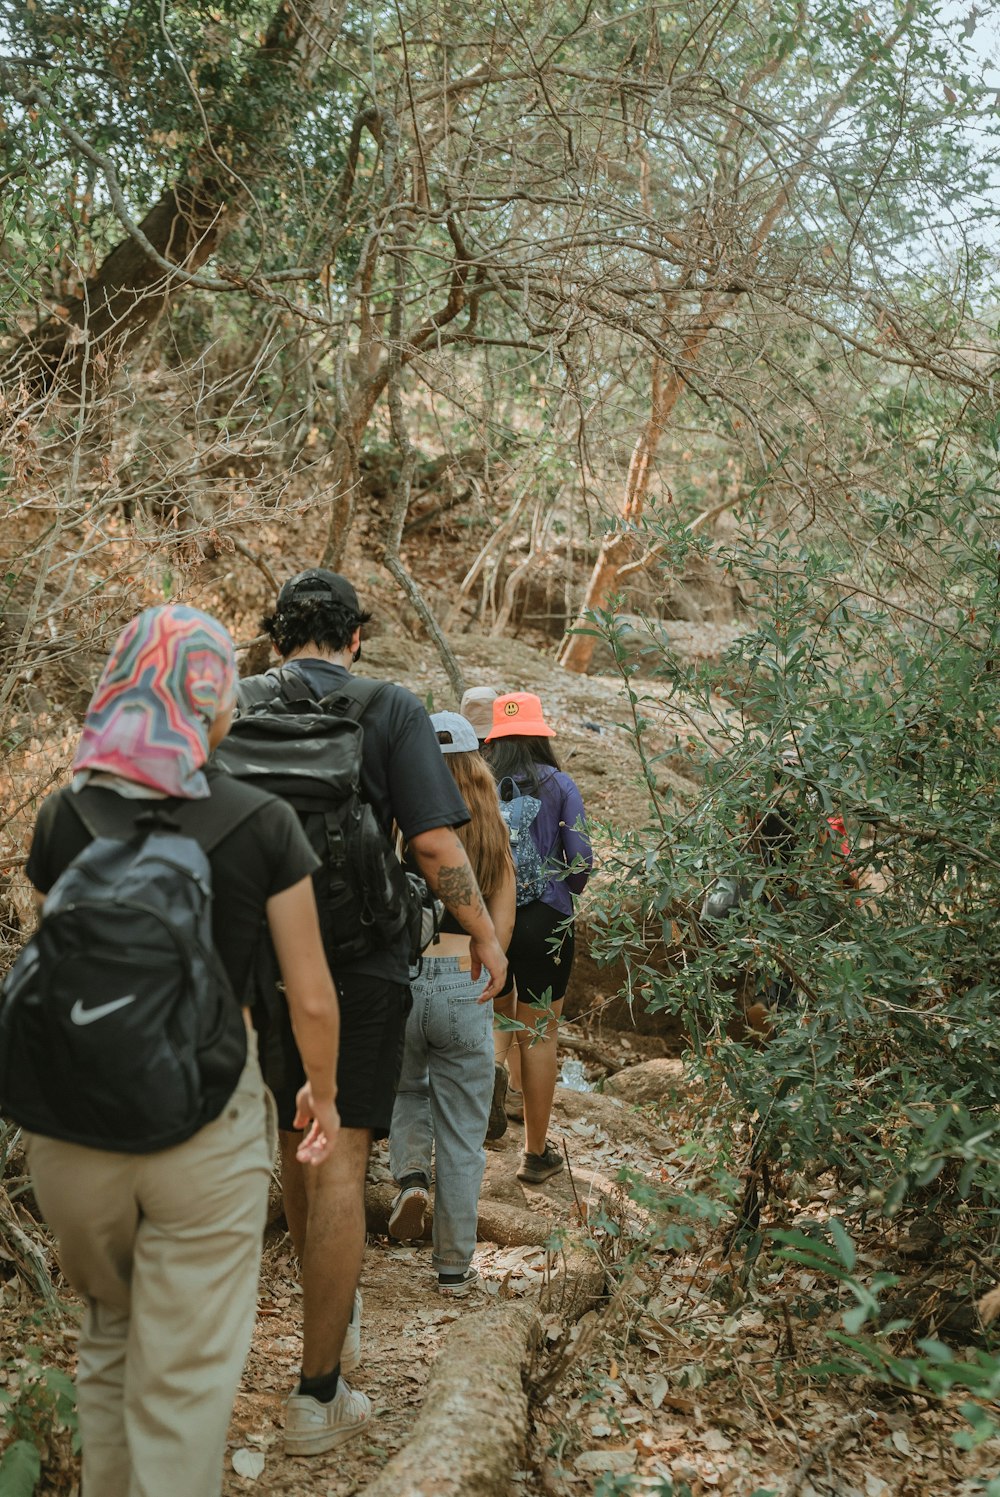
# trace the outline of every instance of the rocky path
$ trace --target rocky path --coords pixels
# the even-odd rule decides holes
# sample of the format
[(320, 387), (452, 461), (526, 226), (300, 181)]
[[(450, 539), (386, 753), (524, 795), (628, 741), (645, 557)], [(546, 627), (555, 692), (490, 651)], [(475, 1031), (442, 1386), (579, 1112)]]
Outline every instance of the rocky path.
[[(996, 1441), (966, 1455), (949, 1438), (961, 1422), (954, 1411), (843, 1380), (828, 1383), (808, 1373), (808, 1364), (830, 1354), (826, 1331), (839, 1324), (835, 1295), (826, 1296), (827, 1311), (811, 1324), (797, 1317), (807, 1297), (822, 1305), (822, 1285), (792, 1265), (773, 1263), (757, 1277), (720, 1258), (720, 1232), (707, 1226), (685, 1250), (664, 1251), (648, 1233), (651, 1221), (621, 1185), (623, 1168), (639, 1186), (697, 1187), (699, 1166), (691, 1150), (692, 1095), (679, 1061), (659, 1059), (611, 1077), (607, 1095), (559, 1090), (552, 1132), (565, 1143), (572, 1169), (537, 1189), (522, 1187), (515, 1177), (520, 1140), (515, 1128), (490, 1151), (483, 1211), (532, 1213), (547, 1230), (579, 1231), (585, 1223), (594, 1253), (604, 1260), (611, 1297), (595, 1310), (568, 1310), (564, 1260), (541, 1247), (480, 1242), (476, 1257), (485, 1288), (465, 1302), (446, 1302), (436, 1292), (426, 1246), (402, 1246), (377, 1235), (370, 1243), (364, 1270), (364, 1362), (354, 1381), (371, 1396), (377, 1412), (368, 1435), (325, 1457), (292, 1460), (281, 1454), (281, 1406), (297, 1370), (300, 1298), (285, 1238), (274, 1230), (267, 1248), (261, 1307), (250, 1360), (231, 1429), (225, 1497), (257, 1491), (291, 1496), (362, 1497), (391, 1457), (406, 1474), (406, 1495), (472, 1497), (479, 1491), (523, 1497), (615, 1496), (700, 1497), (716, 1492), (749, 1497), (980, 1497), (999, 1465)], [(498, 1308), (519, 1304), (540, 1307), (541, 1344), (525, 1358), (524, 1377), (533, 1396), (520, 1453), (485, 1487), (450, 1486), (406, 1456), (437, 1356), (450, 1356), (449, 1332), (476, 1319), (493, 1329)], [(468, 1432), (462, 1422), (483, 1417), (471, 1391), (468, 1411), (458, 1402), (447, 1422), (457, 1461)], [(824, 1211), (822, 1179), (808, 1203), (788, 1203), (789, 1221)], [(480, 1372), (495, 1353), (490, 1331), (472, 1339)], [(632, 1265), (628, 1249), (645, 1236), (643, 1251)], [(388, 1175), (380, 1156), (373, 1169), (375, 1180)]]

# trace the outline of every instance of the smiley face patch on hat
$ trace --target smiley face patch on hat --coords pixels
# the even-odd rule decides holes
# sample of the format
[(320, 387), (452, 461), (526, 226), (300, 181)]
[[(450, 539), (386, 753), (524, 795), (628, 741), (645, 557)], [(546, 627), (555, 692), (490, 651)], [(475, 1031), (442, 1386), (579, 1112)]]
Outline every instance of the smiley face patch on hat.
[(493, 725), (487, 741), (509, 736), (528, 737), (554, 737), (555, 733), (545, 720), (540, 699), (532, 692), (511, 692), (497, 698), (493, 703)]

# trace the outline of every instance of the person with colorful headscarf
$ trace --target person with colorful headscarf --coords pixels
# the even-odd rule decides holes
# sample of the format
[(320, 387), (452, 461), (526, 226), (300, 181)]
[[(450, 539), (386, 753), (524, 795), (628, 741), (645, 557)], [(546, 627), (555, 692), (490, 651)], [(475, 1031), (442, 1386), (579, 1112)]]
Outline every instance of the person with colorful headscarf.
[[(151, 1153), (111, 1152), (32, 1133), (25, 1140), (35, 1196), (56, 1236), (61, 1269), (85, 1303), (76, 1379), (85, 1497), (219, 1497), (228, 1422), (255, 1319), (258, 1270), (275, 1142), (273, 1105), (264, 1089), (249, 1026), (245, 1069), (219, 1115), (179, 1145)], [(86, 714), (71, 785), (48, 797), (39, 812), (27, 868), (41, 904), (61, 873), (92, 840), (82, 815), (126, 839), (153, 806), (203, 841), (211, 870), (213, 942), (238, 1003), (265, 915), (278, 953), (306, 1077), (298, 1099), (301, 1162), (319, 1166), (333, 1150), (339, 1127), (334, 1093), (339, 1021), (336, 997), (321, 945), (311, 875), (317, 861), (292, 811), (276, 798), (232, 780), (207, 765), (212, 750), (229, 729), (237, 675), (232, 641), (222, 625), (195, 608), (172, 605), (147, 609), (122, 630)], [(213, 846), (202, 826), (230, 827)]]

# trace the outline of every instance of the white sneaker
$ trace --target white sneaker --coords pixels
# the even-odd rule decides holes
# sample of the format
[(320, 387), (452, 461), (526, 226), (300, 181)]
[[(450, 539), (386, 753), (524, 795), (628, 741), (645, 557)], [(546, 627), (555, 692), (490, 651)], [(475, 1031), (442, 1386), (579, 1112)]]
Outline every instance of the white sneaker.
[(372, 1403), (364, 1393), (352, 1390), (341, 1376), (334, 1400), (326, 1404), (308, 1395), (292, 1392), (286, 1403), (284, 1447), (286, 1455), (305, 1456), (320, 1454), (344, 1443), (363, 1430), (372, 1418)]
[(341, 1353), (340, 1364), (342, 1372), (352, 1372), (357, 1369), (361, 1362), (361, 1330), (362, 1298), (360, 1292), (356, 1291), (350, 1320), (346, 1331)]

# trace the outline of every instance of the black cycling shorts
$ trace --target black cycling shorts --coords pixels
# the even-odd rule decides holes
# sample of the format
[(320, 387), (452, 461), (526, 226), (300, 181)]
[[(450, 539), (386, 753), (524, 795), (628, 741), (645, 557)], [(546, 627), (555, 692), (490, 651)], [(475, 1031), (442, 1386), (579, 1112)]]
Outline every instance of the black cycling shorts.
[[(565, 996), (575, 952), (574, 924), (566, 916), (539, 899), (517, 908), (513, 934), (508, 950), (508, 985), (501, 998), (508, 996), (516, 982), (518, 1003), (534, 1005), (559, 1002)], [(552, 990), (546, 999), (546, 990)]]
[[(376, 976), (333, 971), (340, 1007), (340, 1039), (336, 1103), (343, 1128), (371, 1129), (376, 1140), (388, 1136), (402, 1059), (405, 1027), (411, 1001), (409, 986)], [(283, 1032), (284, 1049), (283, 1082), (275, 1087), (268, 1078), (264, 1062), (265, 1079), (275, 1092), (279, 1128), (290, 1132), (293, 1126), (296, 1094), (306, 1079), (288, 1019)]]

